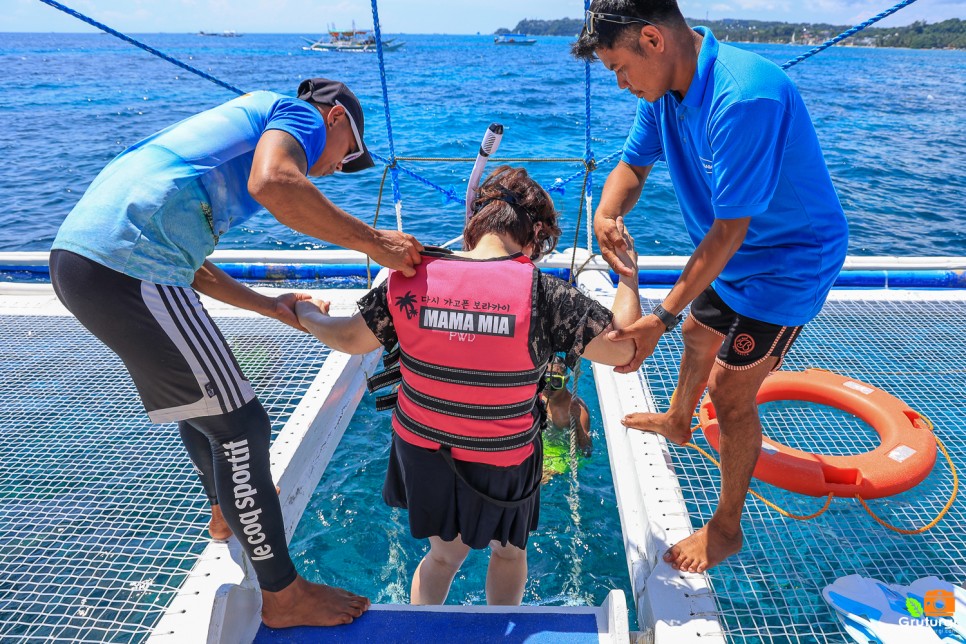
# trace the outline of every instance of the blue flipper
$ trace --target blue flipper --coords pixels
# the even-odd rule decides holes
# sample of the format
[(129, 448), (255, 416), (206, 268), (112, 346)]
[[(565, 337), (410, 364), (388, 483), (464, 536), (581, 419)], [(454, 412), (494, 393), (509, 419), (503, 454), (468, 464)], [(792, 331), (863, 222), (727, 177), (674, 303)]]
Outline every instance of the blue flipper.
[[(837, 580), (822, 590), (823, 596), (843, 623), (846, 632), (861, 644), (910, 644), (966, 644), (966, 590), (934, 577), (919, 579), (908, 587), (890, 584), (856, 575), (851, 575)], [(937, 616), (937, 611), (946, 609), (954, 613), (952, 617)], [(954, 599), (954, 606), (944, 606), (941, 599)], [(936, 598), (942, 592), (942, 598)]]

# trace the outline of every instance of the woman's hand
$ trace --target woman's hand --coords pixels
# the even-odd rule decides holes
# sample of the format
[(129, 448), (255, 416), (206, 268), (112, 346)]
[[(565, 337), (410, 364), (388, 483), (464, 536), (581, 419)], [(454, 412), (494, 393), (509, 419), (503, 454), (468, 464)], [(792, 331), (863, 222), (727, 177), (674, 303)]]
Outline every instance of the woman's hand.
[(627, 262), (628, 254), (626, 234), (626, 229), (623, 224), (623, 217), (612, 218), (604, 216), (599, 213), (595, 218), (594, 226), (597, 242), (603, 258), (618, 275), (629, 276), (636, 275), (637, 271), (636, 261), (632, 263)]
[(311, 300), (311, 296), (305, 293), (286, 293), (273, 298), (272, 308), (266, 315), (303, 332), (309, 332), (300, 323), (296, 314), (296, 307), (299, 302), (307, 301)]
[(617, 258), (624, 266), (633, 268), (633, 275), (636, 279), (637, 271), (637, 264), (638, 256), (635, 247), (633, 238), (626, 226), (623, 217), (617, 217), (616, 219), (614, 232), (622, 238), (623, 244), (618, 244), (614, 246), (614, 252)]
[(314, 299), (310, 297), (306, 297), (295, 302), (294, 311), (299, 323), (305, 327), (306, 321), (317, 315), (328, 315), (329, 310), (331, 303), (326, 301)]

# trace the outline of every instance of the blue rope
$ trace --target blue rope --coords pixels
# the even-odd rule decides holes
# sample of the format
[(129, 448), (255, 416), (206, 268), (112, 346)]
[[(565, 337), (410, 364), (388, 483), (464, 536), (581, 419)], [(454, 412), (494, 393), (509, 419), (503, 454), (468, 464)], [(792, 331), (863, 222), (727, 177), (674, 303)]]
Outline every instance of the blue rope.
[(206, 73), (169, 56), (160, 51), (140, 42), (117, 31), (53, 0), (39, 0), (52, 7), (79, 19), (107, 33), (136, 46), (173, 64), (214, 83), (239, 95), (245, 94), (245, 92)]
[(841, 34), (833, 38), (805, 53), (795, 58), (788, 61), (781, 65), (781, 69), (787, 69), (795, 65), (845, 39), (907, 6), (917, 0), (904, 0), (891, 8), (878, 14), (866, 21), (849, 29)]
[[(557, 179), (550, 186), (545, 186), (545, 190), (550, 193), (554, 193), (565, 194), (564, 186), (569, 183), (577, 179), (582, 178), (586, 171), (586, 168), (575, 173), (571, 176), (565, 179)], [(604, 157), (599, 161), (595, 162), (595, 168), (600, 167), (618, 156), (622, 153), (622, 148)]]
[[(585, 60), (584, 70), (585, 84), (585, 163), (587, 167), (592, 167), (593, 157), (591, 133), (591, 75), (590, 60)], [(591, 0), (584, 0), (585, 14), (590, 8)]]
[(389, 161), (391, 172), (391, 179), (393, 190), (394, 200), (397, 205), (401, 203), (401, 194), (399, 188), (399, 181), (396, 157), (394, 147), (394, 139), (392, 129), (388, 90), (381, 33), (381, 28), (378, 13), (378, 0), (371, 0), (375, 36), (383, 99), (390, 155)]
[[(397, 169), (410, 176), (425, 185), (441, 193), (449, 200), (465, 206), (465, 198), (457, 194), (454, 190), (441, 187), (404, 166), (396, 162), (392, 169)], [(370, 151), (372, 157), (387, 165), (391, 165), (391, 161), (374, 152)]]

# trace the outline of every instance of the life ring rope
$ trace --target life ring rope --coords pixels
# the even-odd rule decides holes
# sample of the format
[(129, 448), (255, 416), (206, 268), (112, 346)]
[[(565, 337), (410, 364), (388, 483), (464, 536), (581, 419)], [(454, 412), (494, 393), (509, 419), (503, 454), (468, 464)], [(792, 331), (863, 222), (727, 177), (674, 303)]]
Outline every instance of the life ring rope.
[[(830, 493), (827, 497), (825, 504), (821, 509), (814, 513), (809, 515), (796, 515), (782, 508), (753, 490), (749, 488), (749, 493), (769, 507), (786, 517), (797, 520), (803, 521), (813, 519), (821, 515), (829, 508), (834, 495)], [(683, 446), (692, 448), (700, 453), (713, 463), (720, 469), (720, 463), (713, 455), (690, 441)]]
[[(919, 417), (926, 422), (947, 462), (953, 479), (953, 483), (951, 495), (944, 507), (934, 519), (924, 526), (914, 529), (901, 528), (890, 524), (878, 516), (861, 496), (855, 496), (867, 513), (880, 525), (895, 532), (906, 535), (922, 534), (936, 526), (950, 510), (957, 496), (959, 483), (958, 474), (954, 463), (945, 445), (935, 433), (934, 425), (930, 419), (921, 413)], [(797, 515), (788, 511), (749, 488), (749, 493), (770, 508), (784, 516), (795, 520), (804, 521), (814, 519), (826, 512), (831, 504), (834, 494), (828, 493), (824, 506), (816, 512), (808, 515)], [(710, 453), (694, 443), (689, 441), (683, 446), (694, 449), (713, 463), (720, 469), (720, 462)], [(699, 418), (699, 414), (695, 413), (694, 417)], [(699, 420), (698, 427), (703, 429)]]
[(947, 513), (952, 506), (957, 496), (959, 480), (956, 468), (946, 447), (939, 437), (935, 435), (935, 429), (931, 420), (920, 413), (920, 418), (926, 422), (929, 430), (933, 432), (937, 445), (947, 461), (953, 480), (952, 492), (945, 506), (933, 520), (923, 527), (911, 530), (897, 527), (888, 523), (876, 515), (861, 496), (856, 497), (867, 512), (877, 523), (888, 529), (901, 534), (910, 535), (921, 534), (936, 526)]

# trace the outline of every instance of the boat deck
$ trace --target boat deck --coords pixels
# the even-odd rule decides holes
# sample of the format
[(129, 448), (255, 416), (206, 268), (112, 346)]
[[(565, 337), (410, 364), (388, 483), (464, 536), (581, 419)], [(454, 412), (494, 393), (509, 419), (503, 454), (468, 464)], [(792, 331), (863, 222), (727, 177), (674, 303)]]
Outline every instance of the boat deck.
[[(46, 285), (0, 285), (0, 460), (0, 641), (240, 641), (257, 633), (257, 592), (235, 544), (211, 544), (205, 535), (206, 508), (172, 425), (150, 425), (121, 363), (63, 310)], [(594, 369), (618, 500), (640, 633), (658, 642), (733, 642), (843, 641), (841, 626), (819, 595), (822, 587), (841, 575), (860, 574), (903, 585), (931, 573), (958, 584), (966, 580), (966, 513), (958, 502), (935, 528), (921, 535), (902, 535), (877, 525), (854, 500), (836, 499), (827, 513), (807, 523), (785, 518), (751, 498), (746, 509), (744, 551), (707, 575), (678, 574), (659, 561), (660, 552), (708, 520), (715, 506), (719, 481), (718, 469), (696, 452), (622, 427), (618, 419), (628, 411), (666, 408), (676, 380), (681, 335), (669, 334), (638, 374), (616, 375), (608, 367)], [(844, 373), (893, 393), (931, 419), (959, 469), (966, 467), (966, 435), (961, 424), (966, 408), (966, 292), (960, 289), (910, 290), (834, 290), (826, 309), (799, 339), (783, 368), (821, 367)], [(273, 472), (281, 487), (286, 526), (291, 534), (361, 396), (364, 374), (376, 368), (377, 355), (353, 358), (330, 351), (308, 335), (215, 303), (208, 304), (274, 421)], [(875, 433), (861, 421), (833, 409), (784, 403), (762, 405), (766, 434), (798, 449), (835, 454), (862, 452), (877, 443)], [(908, 529), (923, 525), (937, 515), (954, 490), (951, 472), (941, 456), (928, 480), (909, 492), (869, 504), (885, 520)], [(567, 624), (545, 608), (489, 615), (478, 608), (449, 607), (419, 615), (428, 630), (417, 638), (448, 641), (436, 620), (484, 620), (489, 628), (531, 637)], [(600, 636), (603, 609), (578, 607), (568, 631), (553, 641), (586, 641)], [(822, 500), (794, 495), (755, 481), (753, 488), (793, 513), (808, 514), (821, 508)], [(384, 605), (345, 631), (371, 625), (372, 633), (386, 633), (387, 621), (412, 609)], [(578, 283), (605, 304), (614, 294), (607, 273), (584, 271)], [(350, 311), (360, 290), (326, 291), (336, 313)], [(667, 290), (645, 288), (641, 303), (649, 309)], [(272, 633), (262, 628), (258, 641), (283, 641), (296, 631)], [(599, 629), (580, 626), (593, 615)], [(627, 632), (611, 625), (607, 633)]]

